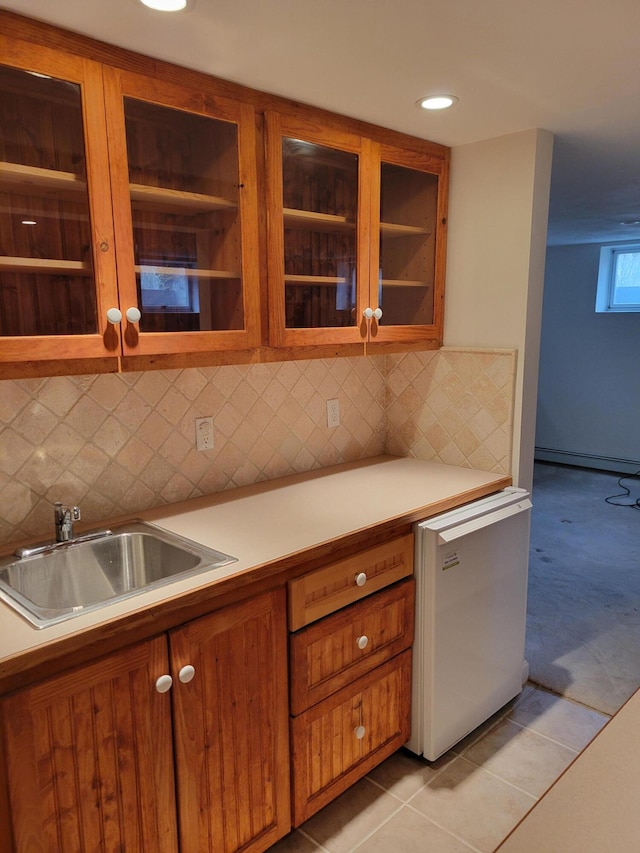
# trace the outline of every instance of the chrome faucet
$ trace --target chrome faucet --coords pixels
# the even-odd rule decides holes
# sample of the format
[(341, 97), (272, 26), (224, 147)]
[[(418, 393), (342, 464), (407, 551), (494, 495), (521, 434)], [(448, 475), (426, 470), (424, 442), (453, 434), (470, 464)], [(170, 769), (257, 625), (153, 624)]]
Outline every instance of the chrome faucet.
[(55, 534), (56, 542), (68, 542), (74, 538), (73, 527), (73, 522), (81, 519), (80, 508), (76, 506), (72, 507), (65, 506), (59, 501), (54, 504), (55, 518)]

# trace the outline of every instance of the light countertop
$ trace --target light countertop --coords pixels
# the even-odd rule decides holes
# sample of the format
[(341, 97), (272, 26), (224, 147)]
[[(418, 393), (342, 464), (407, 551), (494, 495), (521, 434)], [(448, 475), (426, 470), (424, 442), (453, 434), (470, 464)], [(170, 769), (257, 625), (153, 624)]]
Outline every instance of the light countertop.
[(637, 691), (603, 728), (499, 847), (497, 853), (637, 853), (640, 849), (640, 762), (638, 758), (638, 746), (640, 742), (640, 691)]
[(198, 590), (230, 589), (232, 584), (267, 577), (286, 559), (291, 566), (298, 556), (302, 562), (314, 549), (323, 548), (329, 556), (332, 543), (357, 533), (365, 537), (367, 532), (394, 521), (413, 522), (495, 491), (509, 484), (511, 479), (498, 474), (406, 458), (380, 457), (279, 479), (140, 513), (136, 516), (202, 544), (237, 557), (238, 561), (72, 618), (49, 628), (35, 629), (5, 603), (0, 601), (0, 680), (16, 673), (30, 655), (41, 664), (59, 646), (61, 654), (80, 645), (90, 632), (97, 643), (99, 626), (110, 625), (112, 636), (126, 617), (139, 616), (148, 637), (163, 629), (156, 617), (172, 603), (186, 601)]

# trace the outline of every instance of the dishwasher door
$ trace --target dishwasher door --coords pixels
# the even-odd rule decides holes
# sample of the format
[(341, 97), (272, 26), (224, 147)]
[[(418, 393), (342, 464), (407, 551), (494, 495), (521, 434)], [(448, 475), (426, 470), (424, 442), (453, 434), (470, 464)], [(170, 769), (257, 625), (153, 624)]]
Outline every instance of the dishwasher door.
[(412, 734), (407, 748), (433, 761), (481, 724), (521, 691), (523, 682), (528, 560), (531, 503), (526, 490), (511, 488), (415, 525), (416, 623), (413, 663)]

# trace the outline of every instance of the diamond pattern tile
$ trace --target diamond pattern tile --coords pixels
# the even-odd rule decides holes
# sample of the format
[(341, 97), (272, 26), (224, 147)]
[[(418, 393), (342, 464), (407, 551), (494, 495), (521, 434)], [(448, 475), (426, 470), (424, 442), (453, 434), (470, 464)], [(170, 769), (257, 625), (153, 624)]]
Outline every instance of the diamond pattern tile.
[[(0, 392), (0, 544), (46, 535), (51, 529), (51, 504), (56, 500), (82, 505), (83, 521), (99, 524), (106, 518), (332, 464), (365, 458), (385, 452), (509, 472), (515, 361), (514, 353), (446, 349), (436, 352), (353, 358), (315, 360), (109, 375), (1, 381)], [(214, 450), (199, 453), (195, 448), (195, 418), (205, 415), (214, 416)], [(326, 399), (337, 398), (340, 404), (340, 426), (329, 430), (326, 425)]]

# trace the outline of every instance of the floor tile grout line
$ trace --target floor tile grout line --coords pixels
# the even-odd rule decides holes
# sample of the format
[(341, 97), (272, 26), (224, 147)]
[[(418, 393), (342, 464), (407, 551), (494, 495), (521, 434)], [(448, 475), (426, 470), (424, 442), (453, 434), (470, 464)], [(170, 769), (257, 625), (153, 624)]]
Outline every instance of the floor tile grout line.
[(524, 789), (505, 778), (481, 765), (464, 756), (460, 756), (460, 758), (479, 770), (484, 772), (507, 785), (511, 788), (531, 798), (536, 802), (539, 800), (541, 795), (532, 794), (531, 792)]
[(297, 831), (301, 835), (306, 839), (316, 846), (317, 850), (321, 853), (332, 853), (319, 842), (301, 828), (298, 828)]
[(362, 837), (354, 847), (350, 848), (349, 853), (354, 853), (368, 840), (374, 835), (393, 818), (402, 811), (406, 804), (398, 800), (400, 806), (394, 810), (384, 821), (373, 830)]
[(474, 853), (482, 853), (482, 851), (462, 836), (454, 832), (433, 818), (427, 815), (409, 803), (404, 804), (414, 813), (426, 819), (440, 830), (445, 832), (449, 835), (467, 846)]
[(538, 736), (558, 746), (563, 747), (578, 756), (584, 750), (596, 735), (597, 731), (592, 737), (583, 747), (578, 748), (569, 745), (555, 738), (536, 730), (529, 725), (526, 725), (514, 719), (508, 718), (510, 722), (522, 729)]

